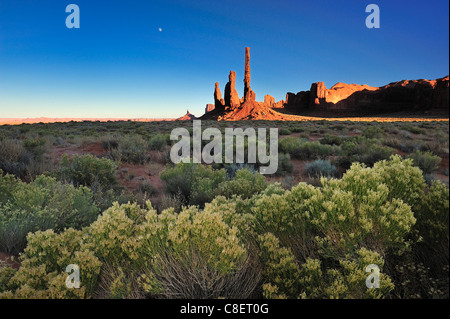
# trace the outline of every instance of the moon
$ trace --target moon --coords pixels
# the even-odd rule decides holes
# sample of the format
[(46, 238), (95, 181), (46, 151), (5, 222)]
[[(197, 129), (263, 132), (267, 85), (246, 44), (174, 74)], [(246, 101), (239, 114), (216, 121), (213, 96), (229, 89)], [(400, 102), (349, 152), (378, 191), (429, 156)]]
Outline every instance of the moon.
[(162, 32), (162, 28), (158, 28), (158, 31), (161, 32)]

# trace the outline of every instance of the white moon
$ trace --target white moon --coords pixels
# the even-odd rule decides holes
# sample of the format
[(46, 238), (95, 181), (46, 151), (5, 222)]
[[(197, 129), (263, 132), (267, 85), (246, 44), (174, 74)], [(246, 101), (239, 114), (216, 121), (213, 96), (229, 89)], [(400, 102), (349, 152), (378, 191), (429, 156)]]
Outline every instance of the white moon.
[(157, 29), (159, 30), (160, 33), (162, 30), (162, 28)]

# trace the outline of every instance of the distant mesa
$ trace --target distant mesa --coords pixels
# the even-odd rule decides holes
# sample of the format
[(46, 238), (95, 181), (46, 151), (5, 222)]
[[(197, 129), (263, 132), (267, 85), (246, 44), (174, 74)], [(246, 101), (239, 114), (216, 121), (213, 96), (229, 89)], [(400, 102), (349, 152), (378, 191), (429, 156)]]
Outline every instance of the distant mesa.
[(189, 121), (197, 119), (197, 117), (196, 117), (187, 110), (187, 113), (183, 116), (175, 120), (180, 121)]
[(219, 82), (215, 82), (214, 99), (214, 104), (208, 104), (201, 119), (228, 120), (285, 120), (288, 115), (302, 115), (327, 117), (346, 116), (362, 116), (379, 115), (400, 112), (413, 112), (427, 114), (448, 114), (449, 92), (449, 76), (433, 80), (405, 80), (391, 83), (381, 87), (373, 87), (366, 85), (337, 83), (328, 90), (323, 81), (312, 83), (309, 91), (301, 91), (296, 93), (288, 92), (285, 99), (277, 102), (271, 95), (264, 95), (264, 102), (257, 102), (255, 93), (251, 88), (250, 49), (247, 46), (245, 50), (244, 91), (241, 99), (235, 87), (236, 79), (236, 72), (230, 71), (229, 80), (225, 87), (223, 99), (220, 89)]
[(448, 111), (449, 95), (449, 77), (448, 76), (434, 80), (405, 80), (393, 83), (380, 87), (372, 87), (365, 85), (338, 83), (328, 90), (323, 82), (313, 83), (310, 90), (296, 93), (287, 92), (285, 108), (297, 113), (304, 114), (304, 113), (321, 115), (332, 114), (360, 115), (381, 114), (386, 114), (396, 112), (415, 112), (424, 113)]

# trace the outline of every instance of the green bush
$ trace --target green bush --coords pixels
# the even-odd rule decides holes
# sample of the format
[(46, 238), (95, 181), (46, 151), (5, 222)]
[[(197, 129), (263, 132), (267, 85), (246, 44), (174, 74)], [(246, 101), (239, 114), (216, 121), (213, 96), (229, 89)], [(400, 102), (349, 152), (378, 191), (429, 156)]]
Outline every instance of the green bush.
[(442, 265), (448, 264), (449, 260), (449, 189), (439, 181), (435, 181), (423, 195), (414, 210), (417, 221), (415, 228), (423, 239), (418, 244), (416, 255), (420, 256), (420, 261), (431, 266), (434, 273), (438, 273), (442, 272)]
[(41, 139), (31, 140), (26, 139), (22, 141), (15, 139), (5, 139), (0, 142), (0, 169), (7, 173), (9, 173), (21, 178), (28, 180), (32, 180), (36, 176), (43, 173), (45, 171), (45, 167), (43, 164), (43, 155), (45, 151), (45, 140)]
[(291, 161), (291, 158), (289, 154), (279, 153), (278, 158), (278, 168), (276, 174), (278, 176), (284, 176), (287, 174), (291, 174), (293, 171), (293, 165)]
[(449, 275), (449, 189), (442, 183), (435, 181), (423, 192), (421, 197), (413, 208), (414, 213), (417, 221), (410, 234), (411, 242), (411, 246), (404, 252), (400, 255), (390, 254), (387, 257), (390, 262), (390, 272), (395, 283), (394, 298), (411, 299), (411, 298), (420, 299), (437, 299), (448, 298), (449, 293), (448, 279)]
[(260, 192), (264, 190), (267, 186), (267, 182), (264, 176), (256, 172), (253, 172), (247, 169), (242, 169), (237, 171), (236, 176), (231, 180), (222, 182), (218, 186), (218, 194), (227, 197), (225, 198), (230, 198), (235, 195), (240, 196), (245, 199), (245, 198), (249, 198), (255, 194)]
[(151, 137), (148, 143), (151, 150), (163, 151), (166, 148), (167, 144), (167, 138), (165, 135), (161, 134), (157, 134), (157, 135)]
[(283, 136), (284, 135), (290, 135), (292, 134), (291, 130), (290, 130), (286, 128), (282, 128), (281, 130), (280, 128), (279, 134)]
[(121, 161), (128, 163), (135, 164), (145, 164), (149, 159), (147, 152), (149, 148), (149, 144), (142, 136), (138, 135), (129, 135), (121, 138), (119, 142), (118, 152), (120, 153), (120, 157)]
[[(52, 229), (59, 231), (69, 227), (79, 229), (88, 225), (95, 220), (98, 215), (99, 210), (93, 202), (93, 194), (88, 188), (81, 186), (77, 188), (71, 185), (62, 183), (51, 177), (39, 176), (32, 183), (28, 184), (13, 179), (11, 175), (0, 176), (0, 219), (0, 249), (15, 255), (22, 251), (26, 243), (26, 235), (30, 232), (41, 230)], [(1, 185), (13, 185), (12, 189), (7, 189)]]
[(217, 190), (221, 183), (225, 181), (226, 177), (226, 173), (224, 169), (218, 170), (212, 170), (212, 169), (205, 174), (198, 175), (194, 178), (194, 182), (192, 186), (192, 191), (190, 199), (190, 204), (197, 205), (203, 207), (205, 203), (212, 201), (217, 194)]
[(363, 130), (362, 135), (363, 136), (369, 139), (374, 139), (381, 138), (383, 134), (383, 129), (377, 126), (369, 126)]
[(200, 164), (188, 163), (180, 163), (172, 167), (167, 168), (160, 173), (160, 177), (164, 185), (166, 192), (172, 195), (178, 195), (182, 196), (184, 203), (187, 204), (203, 205), (205, 202), (213, 199), (218, 186), (221, 182), (225, 181), (226, 177), (225, 169), (218, 170), (214, 170), (209, 166), (205, 166)]
[(316, 177), (332, 177), (336, 175), (337, 174), (337, 170), (335, 166), (331, 164), (332, 163), (328, 160), (316, 160), (316, 161), (309, 163), (306, 164), (306, 172), (309, 176)]
[(291, 128), (291, 131), (295, 133), (300, 133), (305, 132), (305, 129), (299, 126), (295, 126)]
[[(225, 196), (217, 196), (202, 208), (192, 206), (180, 208), (179, 214), (171, 207), (159, 213), (148, 203), (146, 209), (136, 204), (114, 205), (108, 209), (94, 222), (81, 230), (68, 229), (59, 234), (50, 230), (29, 235), (19, 271), (0, 266), (0, 298), (262, 298), (341, 298), (444, 297), (448, 289), (441, 285), (448, 279), (448, 188), (437, 182), (427, 187), (420, 169), (409, 159), (393, 156), (370, 167), (355, 162), (341, 179), (321, 179), (321, 188), (301, 183), (285, 191), (280, 184), (267, 185), (264, 177), (249, 170), (238, 170), (235, 177), (216, 186)], [(181, 164), (167, 170), (164, 174), (173, 187), (179, 172), (201, 190), (213, 189), (214, 170), (195, 164)], [(68, 290), (65, 286), (65, 268), (69, 263), (82, 265), (82, 289)], [(366, 266), (376, 264), (380, 270), (380, 289), (366, 288)], [(0, 189), (17, 188), (12, 180), (0, 181)]]
[(307, 140), (291, 137), (287, 137), (282, 139), (279, 141), (279, 151), (285, 153), (289, 154), (293, 154), (295, 150), (299, 148), (301, 144), (305, 142)]
[(338, 147), (329, 145), (323, 145), (319, 142), (305, 142), (301, 144), (298, 148), (291, 153), (292, 157), (304, 160), (320, 159), (324, 159), (329, 156), (337, 154), (338, 150)]
[[(187, 208), (177, 215), (171, 210), (166, 210), (159, 215), (151, 207), (143, 209), (134, 204), (120, 205), (116, 204), (105, 212), (91, 226), (80, 231), (69, 229), (59, 235), (50, 230), (29, 235), (27, 247), (22, 257), (22, 267), (12, 275), (6, 274), (10, 279), (6, 287), (0, 293), (0, 297), (27, 298), (87, 298), (95, 296), (106, 298), (123, 298), (151, 296), (170, 298), (248, 298), (254, 292), (260, 281), (258, 270), (249, 261), (249, 254), (244, 241), (240, 239), (238, 228), (234, 226), (233, 215), (227, 214), (229, 208), (223, 205), (205, 208), (202, 212), (194, 208)], [(80, 266), (81, 274), (81, 289), (67, 289), (64, 282), (67, 275), (64, 271), (68, 264), (76, 264)]]
[(333, 145), (341, 145), (343, 141), (343, 140), (341, 137), (333, 135), (327, 134), (326, 133), (325, 137), (320, 140), (321, 145), (322, 144)]
[(95, 192), (99, 189), (111, 189), (118, 184), (116, 173), (117, 165), (112, 161), (105, 158), (98, 158), (92, 155), (74, 155), (71, 159), (65, 154), (61, 157), (60, 168), (56, 173), (57, 179), (71, 183), (76, 186), (80, 186), (81, 185), (89, 187)]
[(142, 193), (144, 193), (149, 196), (154, 196), (158, 194), (159, 192), (157, 188), (153, 185), (147, 181), (144, 182), (139, 184), (139, 191)]
[(402, 129), (410, 132), (414, 134), (425, 134), (426, 132), (426, 130), (418, 126), (411, 124), (403, 124)]
[[(66, 299), (73, 298), (77, 299), (90, 297), (100, 271), (101, 263), (85, 243), (83, 237), (83, 232), (71, 229), (69, 229), (57, 235), (53, 230), (48, 230), (43, 232), (39, 231), (28, 236), (28, 244), (21, 258), (22, 262), (19, 270), (15, 271), (13, 275), (4, 290), (0, 292), (0, 298), (31, 299)], [(65, 282), (68, 275), (65, 271), (67, 266), (71, 264), (75, 264), (80, 266), (80, 289), (68, 289)]]
[(419, 170), (413, 166), (411, 161), (404, 161), (398, 156), (388, 161), (377, 163), (372, 169), (356, 163), (340, 180), (323, 180), (322, 190), (302, 183), (281, 195), (277, 194), (260, 196), (251, 206), (256, 219), (257, 232), (262, 233), (260, 241), (264, 274), (267, 280), (263, 288), (265, 297), (278, 298), (371, 298), (387, 297), (394, 287), (389, 274), (381, 274), (381, 290), (366, 289), (364, 281), (367, 276), (364, 268), (371, 263), (376, 264), (383, 270), (384, 260), (379, 258), (393, 250), (400, 251), (408, 246), (407, 237), (416, 221), (410, 205), (415, 205), (422, 197), (425, 184)]
[(441, 162), (441, 158), (438, 156), (430, 152), (422, 152), (417, 150), (413, 153), (411, 154), (406, 158), (409, 158), (413, 160), (415, 166), (417, 166), (422, 170), (425, 175), (427, 174), (431, 174), (438, 170), (439, 166)]
[(379, 145), (377, 140), (373, 139), (368, 139), (364, 137), (356, 137), (347, 140), (341, 144), (342, 155), (339, 160), (340, 165), (344, 168), (349, 168), (352, 163), (356, 162), (363, 163), (370, 166), (379, 161), (389, 159), (394, 153), (395, 155), (395, 150), (387, 146)]

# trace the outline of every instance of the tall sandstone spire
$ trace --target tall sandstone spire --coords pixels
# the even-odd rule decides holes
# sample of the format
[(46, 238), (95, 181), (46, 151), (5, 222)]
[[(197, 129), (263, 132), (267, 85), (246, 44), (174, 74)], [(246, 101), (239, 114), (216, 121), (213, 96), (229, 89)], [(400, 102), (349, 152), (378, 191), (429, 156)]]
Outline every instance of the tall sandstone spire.
[(240, 106), (240, 99), (238, 93), (235, 88), (236, 74), (236, 72), (232, 71), (230, 71), (229, 77), (229, 81), (227, 84), (225, 88), (225, 104), (226, 106), (230, 106), (231, 109), (233, 109)]
[(255, 93), (251, 90), (250, 83), (251, 78), (250, 73), (250, 48), (246, 46), (245, 51), (245, 67), (244, 88), (244, 101), (255, 101), (255, 97), (256, 97)]
[(220, 109), (224, 107), (225, 104), (223, 99), (222, 98), (221, 92), (219, 86), (219, 82), (216, 82), (215, 85), (214, 99), (215, 103), (215, 107), (216, 109)]

